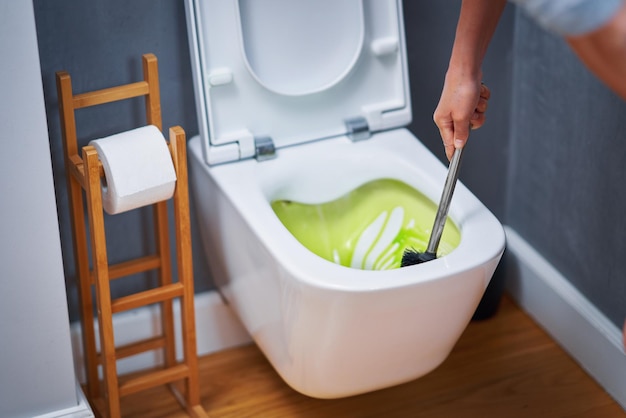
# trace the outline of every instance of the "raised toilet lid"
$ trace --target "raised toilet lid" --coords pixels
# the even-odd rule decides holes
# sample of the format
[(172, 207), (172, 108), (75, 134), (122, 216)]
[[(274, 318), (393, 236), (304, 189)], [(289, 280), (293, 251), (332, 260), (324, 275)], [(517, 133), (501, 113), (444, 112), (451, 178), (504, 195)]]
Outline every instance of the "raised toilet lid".
[(358, 133), (362, 128), (372, 132), (404, 126), (411, 121), (411, 113), (401, 0), (185, 0), (197, 107), (205, 160), (211, 165), (259, 156), (257, 150), (267, 146), (277, 148), (357, 132), (355, 138), (368, 136)]

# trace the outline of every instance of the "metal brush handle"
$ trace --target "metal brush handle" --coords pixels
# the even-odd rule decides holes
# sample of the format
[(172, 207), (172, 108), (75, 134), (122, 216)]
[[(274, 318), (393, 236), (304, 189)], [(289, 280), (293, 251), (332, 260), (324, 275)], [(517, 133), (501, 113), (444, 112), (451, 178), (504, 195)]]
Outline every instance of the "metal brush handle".
[(436, 254), (442, 235), (450, 205), (458, 177), (463, 148), (456, 148), (449, 165), (448, 172), (441, 197), (438, 209), (433, 226), (426, 253)]

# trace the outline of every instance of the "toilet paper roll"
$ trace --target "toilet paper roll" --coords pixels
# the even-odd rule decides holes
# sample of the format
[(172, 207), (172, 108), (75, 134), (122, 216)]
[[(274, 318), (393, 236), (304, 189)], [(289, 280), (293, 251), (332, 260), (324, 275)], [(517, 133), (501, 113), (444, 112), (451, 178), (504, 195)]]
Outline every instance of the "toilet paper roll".
[(102, 189), (102, 197), (104, 210), (110, 214), (116, 214), (171, 198), (174, 192), (176, 180), (176, 175), (170, 152), (164, 137), (156, 126), (151, 125), (103, 138), (92, 140), (89, 144), (95, 147), (102, 163), (106, 179)]

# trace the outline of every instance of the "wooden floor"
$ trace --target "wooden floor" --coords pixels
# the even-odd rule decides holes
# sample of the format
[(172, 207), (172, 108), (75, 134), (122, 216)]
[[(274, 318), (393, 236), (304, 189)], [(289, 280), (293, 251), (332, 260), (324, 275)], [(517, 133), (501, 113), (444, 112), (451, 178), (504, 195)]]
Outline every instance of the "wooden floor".
[[(508, 299), (504, 298), (498, 314), (491, 319), (471, 323), (449, 357), (438, 369), (413, 382), (367, 394), (336, 400), (322, 400), (309, 398), (290, 389), (278, 376), (256, 347), (251, 345), (221, 352), (200, 358), (200, 368), (202, 403), (210, 417), (534, 417), (626, 417), (625, 411), (530, 319)], [(122, 411), (124, 417), (186, 417), (166, 388), (156, 388), (123, 398)]]

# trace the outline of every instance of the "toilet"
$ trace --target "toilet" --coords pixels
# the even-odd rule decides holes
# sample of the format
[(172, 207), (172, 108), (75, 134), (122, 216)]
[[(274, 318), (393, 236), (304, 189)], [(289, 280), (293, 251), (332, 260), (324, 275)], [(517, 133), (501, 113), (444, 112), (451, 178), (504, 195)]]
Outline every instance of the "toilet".
[(458, 184), (448, 215), (460, 232), (460, 243), (448, 254), (421, 265), (378, 271), (339, 265), (314, 254), (295, 238), (272, 211), (271, 202), (284, 200), (314, 204), (331, 201), (377, 178), (399, 180), (438, 203), (447, 169), (405, 126), (412, 120), (401, 0), (186, 0), (186, 9), (200, 134), (189, 141), (191, 191), (206, 258), (217, 288), (279, 375), (295, 390), (315, 398), (337, 398), (368, 392), (410, 381), (430, 372), (445, 360), (470, 320), (505, 249), (503, 228), (493, 214), (462, 184)]

